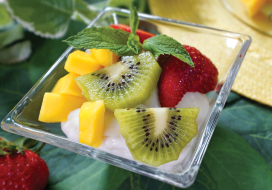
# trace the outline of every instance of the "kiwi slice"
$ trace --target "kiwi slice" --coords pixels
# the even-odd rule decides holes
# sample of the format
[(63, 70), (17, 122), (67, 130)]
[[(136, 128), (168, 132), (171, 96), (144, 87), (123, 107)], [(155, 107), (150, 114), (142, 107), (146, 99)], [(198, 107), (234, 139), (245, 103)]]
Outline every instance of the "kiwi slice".
[(158, 166), (174, 160), (177, 160), (182, 150), (198, 132), (196, 119), (201, 108), (148, 108), (116, 109), (114, 114), (118, 121), (120, 131), (125, 140), (128, 147), (134, 159), (153, 166)]
[(161, 68), (154, 57), (151, 52), (147, 51), (141, 51), (138, 55), (132, 56), (126, 56), (122, 57), (122, 60), (112, 65), (103, 68), (91, 73), (83, 75), (79, 77), (75, 78), (76, 82), (81, 89), (84, 95), (89, 101), (104, 100), (105, 105), (107, 109), (113, 111), (118, 108), (123, 108), (134, 107), (140, 104), (148, 99), (152, 94), (157, 84), (161, 72)]

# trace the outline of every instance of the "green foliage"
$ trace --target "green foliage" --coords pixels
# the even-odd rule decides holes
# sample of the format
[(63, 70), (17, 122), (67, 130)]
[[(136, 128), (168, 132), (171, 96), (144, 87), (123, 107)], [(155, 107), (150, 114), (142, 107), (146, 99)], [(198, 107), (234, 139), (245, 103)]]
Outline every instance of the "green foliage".
[[(118, 188), (127, 177), (129, 176), (130, 172), (125, 170), (120, 169), (102, 162), (97, 161), (93, 161), (90, 165), (89, 163), (85, 168), (83, 168), (76, 173), (75, 174), (71, 173), (68, 177), (52, 186), (51, 185), (49, 189), (63, 190), (70, 189), (78, 190), (81, 189), (90, 189), (101, 190), (108, 189), (113, 190), (118, 189)], [(103, 179), (103, 182), (100, 180)], [(117, 175), (112, 175), (115, 174)]]
[(147, 8), (147, 0), (109, 0), (108, 2), (108, 6), (121, 8), (125, 9), (129, 9), (129, 7), (130, 9), (132, 2), (134, 6), (136, 6), (138, 11), (141, 12), (145, 12)]
[(0, 33), (0, 49), (5, 46), (17, 40), (19, 40), (23, 38), (24, 30), (23, 32), (23, 27), (20, 25), (14, 25), (8, 30), (6, 30)]
[(76, 19), (77, 20), (81, 21), (87, 24), (90, 24), (92, 19), (96, 17), (97, 13), (93, 11), (89, 8), (87, 3), (86, 3), (82, 0), (75, 0), (75, 8), (74, 15), (73, 15)]
[(0, 52), (0, 56), (1, 58), (0, 63), (11, 64), (17, 63), (25, 60), (30, 57), (31, 51), (31, 45), (30, 41), (22, 41), (24, 42), (19, 42), (9, 47), (3, 48), (2, 48)]
[(7, 4), (10, 10), (11, 10), (11, 14), (15, 17), (17, 21), (30, 31), (34, 32), (34, 33), (43, 37), (57, 38), (63, 36), (67, 30), (67, 27), (74, 10), (74, 5), (73, 0), (45, 0), (47, 1), (41, 0), (25, 0), (21, 1), (15, 0), (7, 0)]
[(143, 44), (143, 48), (147, 50), (152, 52), (155, 57), (159, 56), (161, 54), (166, 54), (170, 55), (170, 54), (185, 62), (191, 66), (194, 67), (194, 64), (189, 54), (182, 45), (177, 41), (170, 37), (166, 35), (164, 35), (160, 34), (162, 35), (157, 35), (152, 37), (145, 40)]
[(10, 26), (14, 23), (12, 18), (7, 10), (5, 5), (2, 3), (0, 3), (0, 29), (2, 29), (6, 28)]
[(260, 106), (260, 104), (244, 98), (238, 97), (235, 102), (232, 102), (232, 105), (224, 109), (220, 117), (219, 123), (222, 127), (230, 129), (234, 131), (244, 138), (250, 143), (252, 147), (256, 149), (264, 158), (269, 165), (272, 170), (272, 122), (271, 111), (272, 111), (271, 107), (265, 106)]

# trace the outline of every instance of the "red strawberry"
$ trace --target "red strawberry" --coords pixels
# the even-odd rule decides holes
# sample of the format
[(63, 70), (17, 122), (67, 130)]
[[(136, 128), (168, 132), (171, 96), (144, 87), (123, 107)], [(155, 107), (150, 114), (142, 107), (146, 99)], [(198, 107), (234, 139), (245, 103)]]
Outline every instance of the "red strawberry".
[(204, 94), (210, 91), (214, 90), (217, 83), (218, 73), (217, 69), (207, 57), (200, 53), (200, 51), (193, 47), (182, 45), (187, 50), (195, 65), (194, 69), (186, 63), (182, 61), (171, 55), (160, 55), (158, 61), (158, 62), (162, 68), (162, 73), (160, 77), (159, 83), (160, 101), (162, 107), (175, 107), (179, 103), (186, 92), (195, 92), (197, 91)]
[[(153, 36), (154, 36), (156, 35), (142, 30), (141, 29), (137, 29), (137, 31), (136, 32), (140, 39), (140, 41), (142, 44), (144, 40), (149, 38)], [(117, 29), (121, 29), (130, 33), (131, 31), (130, 26), (128, 26), (123, 24), (120, 24), (116, 25), (110, 25), (110, 27)]]
[(17, 147), (13, 144), (4, 140), (0, 139), (0, 190), (13, 190), (17, 189), (32, 190), (40, 190), (44, 189), (47, 183), (49, 176), (49, 171), (47, 166), (45, 162), (35, 153), (29, 150), (23, 150), (23, 148)]

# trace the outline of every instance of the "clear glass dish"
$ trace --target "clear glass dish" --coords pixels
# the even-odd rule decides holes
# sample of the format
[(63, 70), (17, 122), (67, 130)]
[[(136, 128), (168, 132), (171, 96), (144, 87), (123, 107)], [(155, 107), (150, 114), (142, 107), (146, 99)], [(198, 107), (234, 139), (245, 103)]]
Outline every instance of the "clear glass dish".
[[(59, 123), (54, 124), (38, 122), (38, 117), (44, 93), (50, 91), (58, 79), (67, 73), (64, 69), (64, 64), (69, 53), (73, 51), (73, 47), (69, 47), (56, 61), (53, 65), (1, 122), (1, 126), (4, 130), (44, 142), (62, 148), (75, 152), (82, 155), (108, 163), (121, 168), (159, 180), (183, 188), (190, 186), (194, 182), (202, 160), (220, 115), (246, 52), (251, 42), (251, 38), (246, 35), (216, 29), (190, 23), (183, 22), (140, 13), (139, 15), (140, 21), (139, 28), (154, 33), (163, 33), (174, 37), (182, 43), (196, 47), (214, 62), (219, 72), (219, 80), (215, 91), (206, 94), (209, 104), (209, 110), (204, 121), (200, 124), (202, 129), (191, 144), (190, 150), (183, 160), (174, 167), (174, 169), (167, 171), (138, 162), (121, 157), (78, 143), (68, 140), (62, 131)], [(107, 7), (98, 15), (88, 27), (96, 26), (108, 26), (114, 23), (121, 23), (128, 24), (129, 12), (128, 10)]]

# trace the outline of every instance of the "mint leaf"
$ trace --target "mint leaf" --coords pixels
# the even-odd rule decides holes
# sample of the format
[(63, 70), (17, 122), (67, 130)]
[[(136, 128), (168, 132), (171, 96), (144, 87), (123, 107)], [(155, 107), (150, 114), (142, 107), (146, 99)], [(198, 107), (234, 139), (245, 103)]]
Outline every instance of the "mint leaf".
[(34, 33), (42, 37), (53, 38), (57, 38), (62, 37), (66, 33), (69, 22), (72, 15), (74, 11), (74, 0), (34, 0), (36, 1), (30, 0), (6, 0), (7, 7), (11, 14), (16, 20), (19, 23), (25, 28)]
[(142, 45), (139, 40), (139, 36), (131, 34), (130, 33), (127, 43), (128, 47), (136, 54), (138, 54), (138, 52), (142, 49)]
[(139, 21), (138, 17), (137, 8), (135, 6), (131, 6), (130, 11), (130, 20), (131, 34), (136, 35), (137, 35), (136, 32), (138, 28)]
[(190, 65), (190, 66), (194, 67), (194, 64), (189, 54), (185, 49), (179, 42), (168, 36), (164, 35), (160, 34), (162, 35), (157, 35), (152, 37), (145, 40), (143, 44), (143, 48), (147, 50), (152, 52), (155, 57), (159, 56), (161, 54), (166, 54), (170, 55), (170, 54), (183, 61)]
[(128, 47), (127, 43), (130, 33), (127, 32), (119, 29), (116, 29), (107, 27), (103, 27), (95, 28), (97, 27), (93, 27), (91, 28), (87, 28), (80, 32), (76, 35), (72, 36), (65, 40), (63, 41), (69, 44), (70, 46), (74, 46), (75, 48), (96, 49), (108, 49), (116, 54), (120, 56), (133, 55), (135, 55), (134, 51)]
[(127, 44), (130, 49), (136, 54), (142, 49), (142, 46), (139, 40), (139, 36), (136, 33), (138, 26), (139, 23), (137, 9), (135, 6), (131, 6), (130, 11), (130, 20), (131, 34), (129, 36)]

